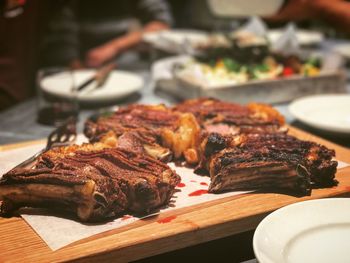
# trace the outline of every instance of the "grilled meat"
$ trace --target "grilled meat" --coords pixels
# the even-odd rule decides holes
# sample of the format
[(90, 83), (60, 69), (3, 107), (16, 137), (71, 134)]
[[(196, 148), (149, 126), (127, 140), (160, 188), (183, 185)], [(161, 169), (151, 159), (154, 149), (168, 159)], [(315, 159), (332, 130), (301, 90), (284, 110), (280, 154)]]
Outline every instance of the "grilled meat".
[(213, 132), (223, 134), (258, 133), (265, 133), (282, 132), (286, 131), (284, 127), (283, 129), (284, 119), (282, 115), (274, 109), (268, 105), (262, 104), (252, 103), (245, 106), (240, 105), (207, 98), (201, 98), (199, 99), (188, 100), (174, 107), (174, 111), (185, 112), (189, 112), (195, 115), (196, 118), (202, 129), (207, 133), (211, 133)]
[(103, 116), (100, 116), (93, 120), (89, 119), (86, 123), (84, 132), (90, 141), (94, 142), (99, 140), (101, 136), (102, 136), (109, 131), (113, 131), (118, 136), (122, 135), (125, 132), (141, 128), (159, 133), (163, 128), (176, 129), (176, 121), (179, 119), (180, 115), (172, 112), (163, 105), (142, 105), (134, 104), (128, 106), (119, 108), (116, 112)]
[(131, 150), (135, 151), (139, 153), (146, 154), (156, 159), (166, 162), (170, 161), (172, 158), (172, 153), (167, 147), (162, 147), (156, 140), (156, 136), (152, 133), (140, 128), (135, 130), (123, 133), (117, 140), (117, 149), (123, 149), (126, 151)]
[(53, 149), (42, 155), (32, 169), (14, 169), (5, 174), (0, 181), (0, 200), (2, 200), (1, 213), (6, 214), (24, 206), (55, 208), (69, 211), (76, 214), (81, 221), (100, 221), (110, 217), (122, 214), (126, 212), (139, 213), (147, 212), (168, 202), (173, 194), (175, 187), (180, 182), (180, 177), (165, 164), (153, 158), (129, 151), (110, 147), (101, 143), (95, 144), (85, 144), (81, 146), (77, 145)]
[(112, 132), (116, 138), (116, 147), (120, 147), (131, 150), (146, 153), (155, 158), (169, 161), (172, 154), (175, 158), (185, 157), (189, 163), (198, 161), (197, 156), (193, 156), (193, 148), (197, 145), (197, 141), (199, 132), (199, 127), (193, 114), (175, 112), (166, 108), (164, 105), (157, 105), (153, 106), (145, 105), (131, 105), (120, 109), (108, 116), (102, 116), (94, 120), (89, 119), (86, 123), (84, 132), (91, 142), (101, 141), (107, 134)]
[(275, 110), (269, 106), (261, 104), (250, 104), (243, 106), (211, 99), (198, 99), (184, 102), (171, 109), (161, 106), (132, 105), (122, 108), (110, 115), (88, 120), (85, 127), (85, 133), (92, 143), (56, 148), (41, 155), (33, 167), (24, 169), (16, 168), (5, 174), (0, 180), (0, 200), (2, 214), (10, 213), (23, 206), (56, 208), (73, 212), (81, 221), (97, 221), (128, 212), (137, 213), (147, 212), (168, 202), (180, 180), (179, 176), (161, 161), (169, 161), (173, 157), (177, 159), (184, 157), (189, 164), (198, 164), (197, 169), (209, 173), (211, 180), (209, 191), (215, 193), (232, 190), (287, 190), (306, 195), (311, 193), (312, 188), (333, 186), (337, 184), (335, 177), (337, 162), (332, 160), (336, 152), (313, 142), (300, 140), (285, 133), (283, 117)]
[(334, 151), (313, 142), (300, 140), (296, 138), (282, 133), (267, 134), (246, 134), (235, 136), (225, 136), (213, 133), (208, 136), (202, 143), (201, 148), (202, 155), (201, 168), (208, 169), (211, 179), (211, 183), (208, 190), (215, 193), (230, 190), (273, 189), (279, 189), (288, 190), (309, 196), (313, 187), (327, 187), (336, 185), (335, 177), (337, 162), (332, 160), (335, 155)]

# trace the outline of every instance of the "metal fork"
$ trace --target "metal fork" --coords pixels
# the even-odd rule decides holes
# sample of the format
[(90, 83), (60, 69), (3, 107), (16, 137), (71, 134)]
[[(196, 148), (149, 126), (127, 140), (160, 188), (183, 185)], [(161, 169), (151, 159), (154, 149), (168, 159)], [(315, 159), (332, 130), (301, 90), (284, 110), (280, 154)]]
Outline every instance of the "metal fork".
[(66, 146), (71, 144), (76, 141), (77, 134), (76, 131), (76, 123), (77, 121), (75, 117), (71, 117), (65, 122), (60, 126), (57, 128), (52, 132), (49, 134), (47, 142), (46, 147), (41, 150), (21, 163), (15, 167), (13, 168), (24, 168), (35, 161), (40, 155), (55, 147)]

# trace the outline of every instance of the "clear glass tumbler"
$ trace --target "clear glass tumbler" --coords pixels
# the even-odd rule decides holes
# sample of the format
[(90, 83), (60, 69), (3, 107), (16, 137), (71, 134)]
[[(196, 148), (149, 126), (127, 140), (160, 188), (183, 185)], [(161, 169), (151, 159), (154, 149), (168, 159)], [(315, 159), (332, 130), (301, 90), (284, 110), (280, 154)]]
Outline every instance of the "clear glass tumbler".
[(48, 125), (59, 126), (69, 118), (73, 117), (77, 118), (79, 113), (79, 106), (76, 87), (74, 81), (74, 75), (71, 69), (64, 68), (46, 68), (38, 70), (37, 74), (37, 81), (38, 111), (37, 122), (41, 124)]

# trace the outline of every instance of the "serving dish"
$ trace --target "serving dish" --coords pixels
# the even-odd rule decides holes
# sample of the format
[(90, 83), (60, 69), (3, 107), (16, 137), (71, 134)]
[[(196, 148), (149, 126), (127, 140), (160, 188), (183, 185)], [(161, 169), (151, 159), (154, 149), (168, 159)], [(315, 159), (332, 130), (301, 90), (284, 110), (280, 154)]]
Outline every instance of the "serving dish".
[[(226, 73), (220, 67), (220, 60), (215, 59), (216, 63), (215, 66), (205, 66), (201, 67), (202, 63), (198, 63), (190, 56), (176, 56), (170, 58), (162, 59), (155, 62), (152, 67), (152, 74), (158, 88), (180, 99), (189, 99), (203, 96), (215, 98), (238, 103), (247, 103), (251, 101), (256, 101), (266, 103), (276, 103), (287, 102), (297, 98), (312, 94), (333, 93), (341, 93), (345, 91), (346, 83), (346, 77), (344, 72), (337, 68), (327, 68), (325, 64), (323, 69), (317, 68), (313, 66), (309, 67), (307, 63), (301, 65), (301, 71), (295, 72), (290, 72), (291, 68), (280, 63), (275, 66), (269, 72), (259, 72), (255, 73), (254, 68), (262, 68), (264, 71), (264, 64), (258, 64), (245, 66), (243, 62), (238, 62), (240, 66), (240, 70)], [(218, 57), (217, 52), (213, 52), (214, 59)], [(210, 55), (209, 58), (204, 58), (204, 61), (208, 61), (210, 65)], [(245, 58), (240, 55), (239, 61)], [(254, 75), (261, 79), (254, 79)]]
[(270, 214), (260, 223), (255, 232), (253, 240), (254, 251), (259, 263), (286, 262), (292, 263), (297, 262), (323, 263), (324, 262), (348, 262), (350, 235), (350, 199), (346, 198), (333, 198), (327, 199), (310, 200), (289, 205), (278, 210)]
[[(87, 260), (99, 262), (105, 262), (116, 261), (123, 262), (135, 260), (170, 251), (254, 229), (265, 215), (283, 206), (300, 201), (312, 199), (346, 195), (350, 194), (350, 179), (348, 175), (350, 167), (339, 169), (336, 176), (340, 183), (337, 187), (322, 189), (315, 189), (310, 196), (300, 198), (287, 195), (271, 193), (248, 194), (236, 196), (184, 208), (139, 221), (122, 228), (111, 230), (74, 243), (56, 251), (52, 251), (28, 225), (20, 218), (0, 218), (0, 245), (2, 252), (0, 257), (2, 261), (10, 261), (19, 257), (27, 262), (44, 262), (78, 260)], [(293, 128), (289, 132), (299, 138), (318, 142), (336, 150), (338, 160), (350, 163), (349, 150)], [(12, 146), (2, 146), (0, 150), (5, 150), (23, 146), (10, 145)], [(26, 147), (35, 146), (38, 142), (27, 143)]]
[(200, 85), (191, 79), (187, 79), (177, 75), (175, 78), (177, 85), (173, 86), (169, 85), (163, 88), (163, 89), (172, 94), (183, 99), (192, 98), (203, 96), (211, 97), (239, 103), (247, 103), (252, 100), (264, 103), (278, 103), (287, 102), (297, 98), (312, 94), (331, 93), (342, 93), (345, 89), (345, 78), (342, 72), (336, 72), (332, 73), (324, 73), (314, 77), (294, 76), (288, 77), (290, 78), (256, 81), (254, 80), (246, 83), (235, 85), (220, 85), (213, 87), (209, 87), (205, 85)]

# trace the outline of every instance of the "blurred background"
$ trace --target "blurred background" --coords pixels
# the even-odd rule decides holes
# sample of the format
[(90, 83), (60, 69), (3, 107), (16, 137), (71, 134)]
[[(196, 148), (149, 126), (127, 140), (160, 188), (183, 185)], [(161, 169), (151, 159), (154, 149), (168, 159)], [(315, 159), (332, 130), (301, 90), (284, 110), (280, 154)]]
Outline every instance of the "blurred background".
[[(348, 93), (347, 75), (350, 55), (350, 43), (348, 39), (350, 24), (350, 2), (343, 0), (271, 0), (267, 1), (249, 0), (187, 0), (99, 1), (59, 0), (55, 1), (35, 0), (0, 0), (0, 117), (3, 115), (2, 130), (7, 131), (3, 142), (8, 142), (9, 137), (31, 139), (45, 135), (49, 129), (42, 125), (57, 125), (70, 115), (80, 116), (82, 120), (93, 112), (128, 103), (174, 103), (180, 100), (206, 96), (243, 104), (252, 101), (274, 104), (286, 117), (288, 122), (298, 121), (305, 124), (295, 113), (291, 114), (288, 108), (293, 100), (306, 96), (318, 94)], [(34, 130), (29, 135), (18, 129), (29, 130), (20, 123), (25, 123)], [(19, 116), (26, 121), (14, 123), (9, 116)]]
[[(109, 62), (115, 61), (118, 69), (132, 69), (143, 67), (147, 68), (155, 60), (168, 55), (193, 53), (201, 46), (210, 50), (224, 46), (219, 37), (208, 40), (209, 36), (220, 34), (231, 40), (234, 33), (245, 25), (249, 35), (241, 35), (242, 41), (252, 41), (244, 46), (262, 44), (258, 38), (272, 37), (269, 43), (273, 46), (284, 32), (288, 23), (293, 22), (294, 34), (282, 43), (284, 46), (295, 38), (299, 37), (297, 45), (293, 49), (303, 45), (321, 50), (332, 44), (332, 40), (337, 39), (336, 49), (345, 56), (349, 55), (348, 48), (339, 46), (348, 38), (350, 19), (350, 3), (343, 0), (326, 1), (317, 0), (257, 1), (201, 1), (197, 0), (187, 1), (180, 0), (117, 1), (102, 0), (97, 3), (93, 1), (60, 0), (56, 1), (24, 0), (0, 0), (1, 11), (0, 26), (1, 37), (0, 56), (0, 106), (2, 110), (35, 95), (35, 77), (39, 68), (52, 67), (65, 67), (75, 69), (98, 68)], [(170, 34), (146, 35), (151, 32), (163, 32), (169, 28)], [(246, 25), (254, 17), (259, 17), (257, 25)], [(134, 61), (145, 62), (140, 64)], [(175, 31), (179, 29), (186, 31)]]

